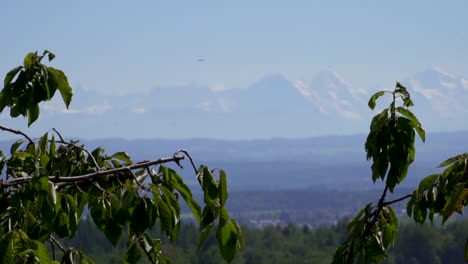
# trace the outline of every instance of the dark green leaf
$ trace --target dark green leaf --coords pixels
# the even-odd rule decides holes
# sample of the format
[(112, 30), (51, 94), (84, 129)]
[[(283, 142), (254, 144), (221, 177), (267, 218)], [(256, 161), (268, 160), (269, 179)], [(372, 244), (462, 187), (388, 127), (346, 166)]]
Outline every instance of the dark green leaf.
[(48, 133), (46, 133), (40, 138), (39, 143), (39, 153), (47, 153), (48, 137)]
[(29, 126), (37, 120), (39, 116), (40, 112), (40, 110), (38, 104), (34, 104), (30, 106), (27, 111), (28, 121), (28, 126)]
[(456, 187), (454, 192), (447, 200), (447, 202), (441, 214), (443, 223), (455, 212), (457, 212), (461, 210), (461, 209), (464, 205), (466, 192), (467, 192), (465, 188), (464, 189), (464, 184), (461, 184)]
[(115, 246), (116, 246), (122, 236), (124, 227), (117, 222), (119, 221), (115, 221), (112, 219), (106, 219), (108, 220), (105, 227), (104, 233), (107, 239)]
[(23, 66), (18, 66), (9, 71), (5, 77), (4, 82), (4, 89), (8, 87), (13, 79), (19, 71), (23, 69)]
[(141, 255), (140, 249), (137, 243), (133, 243), (128, 249), (125, 258), (126, 263), (131, 264), (137, 264), (141, 257)]
[(48, 83), (50, 89), (58, 89), (60, 92), (62, 96), (64, 102), (67, 108), (68, 108), (73, 96), (72, 89), (69, 84), (66, 76), (63, 72), (63, 71), (50, 67), (48, 67), (49, 78)]
[(198, 247), (198, 251), (200, 251), (212, 229), (214, 226), (214, 222), (211, 222), (211, 223), (201, 230), (199, 237)]
[(15, 141), (12, 145), (10, 149), (10, 154), (13, 155), (14, 155), (20, 145), (23, 144), (24, 140), (22, 139)]
[(147, 213), (147, 205), (143, 198), (141, 199), (139, 203), (133, 211), (132, 215), (132, 219), (130, 223), (130, 225), (133, 231), (138, 235), (142, 234), (149, 226), (148, 218)]
[(228, 192), (227, 185), (226, 174), (224, 170), (220, 170), (219, 188), (219, 196), (221, 207), (224, 207), (226, 201), (228, 197)]
[(385, 92), (384, 91), (380, 91), (378, 92), (371, 96), (371, 97), (368, 103), (369, 108), (372, 110), (374, 109), (376, 105), (376, 101), (380, 96), (384, 95)]
[[(219, 222), (216, 237), (219, 243), (219, 247), (221, 252), (221, 254), (226, 261), (231, 262), (236, 254), (237, 248), (237, 231), (230, 221), (223, 221), (225, 220)], [(222, 218), (227, 217), (227, 211), (221, 214), (226, 216)]]

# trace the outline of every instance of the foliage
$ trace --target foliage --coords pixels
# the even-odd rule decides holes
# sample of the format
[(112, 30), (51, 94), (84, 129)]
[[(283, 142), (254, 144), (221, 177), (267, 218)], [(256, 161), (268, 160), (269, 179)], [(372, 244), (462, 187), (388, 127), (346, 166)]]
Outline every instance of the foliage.
[[(468, 154), (463, 154), (449, 159), (441, 164), (440, 167), (450, 166), (442, 173), (429, 176), (422, 180), (418, 187), (413, 193), (391, 201), (385, 200), (388, 191), (393, 192), (395, 187), (405, 179), (409, 167), (415, 157), (415, 138), (416, 132), (424, 143), (425, 139), (425, 132), (415, 115), (408, 108), (414, 105), (406, 88), (397, 82), (394, 91), (380, 91), (371, 96), (368, 104), (371, 110), (375, 108), (377, 99), (387, 93), (391, 94), (393, 99), (390, 105), (372, 119), (369, 133), (365, 145), (368, 160), (372, 160), (372, 179), (374, 183), (379, 179), (385, 182), (385, 187), (379, 200), (375, 203), (368, 203), (354, 218), (347, 228), (348, 236), (336, 251), (332, 263), (377, 263), (383, 261), (387, 256), (387, 251), (394, 246), (397, 234), (398, 220), (391, 205), (411, 197), (407, 205), (407, 214), (420, 224), (425, 221), (428, 211), (430, 220), (433, 220), (435, 214), (441, 214), (444, 223), (454, 212), (461, 213), (468, 196), (467, 187), (467, 162)], [(468, 248), (465, 247), (465, 260), (468, 260)], [(397, 106), (397, 99), (401, 99), (403, 105)]]
[[(265, 263), (331, 263), (334, 250), (345, 236), (346, 225), (349, 223), (349, 219), (342, 219), (336, 225), (313, 228), (306, 226), (291, 225), (281, 226), (267, 226), (263, 228), (253, 228), (246, 226), (241, 226), (246, 240), (246, 247), (233, 260), (232, 264)], [(438, 217), (435, 223), (415, 224), (405, 217), (400, 222), (398, 229), (399, 234), (394, 247), (388, 253), (388, 258), (383, 262), (390, 264), (402, 263), (425, 264), (448, 263), (463, 263), (463, 237), (459, 235), (468, 233), (468, 220), (450, 221), (441, 226)], [(181, 226), (179, 236), (175, 244), (163, 242), (163, 250), (168, 258), (177, 263), (205, 264), (222, 262), (222, 257), (217, 248), (216, 238), (212, 235), (208, 237), (204, 246), (197, 254), (196, 242), (200, 232), (194, 223), (184, 222)], [(77, 235), (70, 241), (65, 241), (65, 245), (75, 245), (90, 253), (97, 263), (115, 263), (122, 258), (126, 247), (125, 243), (120, 243), (115, 247), (109, 243), (103, 234), (97, 231), (96, 226), (90, 221), (81, 221)], [(158, 235), (160, 231), (157, 227), (149, 231), (151, 235)], [(142, 259), (142, 263), (149, 262)]]
[[(95, 263), (83, 251), (74, 247), (65, 248), (59, 240), (74, 237), (83, 216), (88, 210), (95, 225), (115, 247), (125, 237), (126, 245), (125, 263), (137, 263), (144, 254), (151, 263), (172, 263), (163, 255), (161, 238), (154, 238), (148, 231), (156, 225), (160, 227), (161, 233), (173, 242), (178, 238), (181, 222), (180, 196), (190, 208), (201, 229), (198, 245), (202, 246), (211, 230), (215, 228), (220, 251), (225, 261), (232, 261), (237, 251), (243, 244), (240, 227), (225, 208), (228, 193), (226, 174), (222, 169), (214, 171), (205, 166), (196, 167), (186, 150), (177, 151), (172, 157), (134, 163), (125, 151), (109, 155), (100, 147), (88, 152), (78, 141), (66, 141), (54, 128), (35, 141), (22, 131), (0, 126), (2, 130), (23, 136), (12, 144), (9, 155), (0, 151), (0, 169), (6, 173), (0, 184), (0, 263), (22, 262), (27, 263), (56, 263), (55, 247), (61, 249), (61, 263)], [(0, 94), (0, 110), (10, 106), (10, 117), (27, 116), (29, 126), (39, 117), (39, 103), (50, 100), (58, 89), (67, 107), (71, 103), (72, 91), (64, 73), (41, 63), (42, 58), (47, 55), (50, 61), (56, 56), (47, 50), (41, 57), (37, 53), (30, 53), (25, 57), (24, 64), (13, 69), (6, 76), (3, 89)], [(171, 162), (179, 165), (185, 157), (189, 158), (204, 194), (204, 204), (203, 209), (194, 198), (191, 191), (178, 173), (166, 165)], [(46, 241), (50, 242), (51, 255), (46, 245)], [(219, 172), (219, 180), (215, 180), (215, 172)]]

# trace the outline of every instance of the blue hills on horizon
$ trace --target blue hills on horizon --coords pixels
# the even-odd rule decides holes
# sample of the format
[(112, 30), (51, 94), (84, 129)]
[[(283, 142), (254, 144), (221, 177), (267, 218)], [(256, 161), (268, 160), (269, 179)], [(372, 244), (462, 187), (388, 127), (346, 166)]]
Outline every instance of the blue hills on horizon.
[[(293, 189), (313, 187), (321, 187), (331, 189), (370, 189), (381, 186), (372, 184), (370, 176), (370, 162), (366, 161), (364, 148), (365, 134), (344, 136), (326, 136), (297, 139), (278, 138), (266, 140), (227, 140), (205, 139), (147, 139), (131, 140), (110, 138), (106, 139), (80, 140), (90, 151), (99, 146), (105, 148), (106, 152), (110, 154), (120, 151), (127, 151), (135, 162), (172, 156), (177, 150), (182, 148), (188, 150), (197, 165), (205, 164), (213, 168), (222, 168), (226, 170), (231, 188), (239, 190), (266, 189)], [(416, 159), (410, 168), (405, 187), (414, 187), (421, 178), (440, 171), (436, 167), (447, 158), (465, 152), (468, 148), (468, 141), (467, 132), (448, 132), (446, 133), (428, 133), (424, 144), (418, 139), (416, 145)], [(185, 169), (180, 171), (189, 184), (196, 184), (193, 171), (188, 161), (183, 161)], [(8, 150), (11, 141), (0, 141), (0, 149)]]
[[(373, 90), (355, 87), (334, 71), (325, 71), (320, 73), (310, 82), (290, 80), (282, 74), (270, 75), (260, 79), (247, 87), (223, 90), (215, 90), (208, 86), (193, 83), (171, 87), (156, 87), (146, 92), (137, 92), (126, 94), (100, 94), (92, 90), (74, 89), (75, 95), (69, 110), (64, 109), (63, 104), (59, 99), (42, 105), (40, 120), (29, 130), (38, 135), (55, 126), (62, 134), (84, 138), (209, 138), (232, 139), (287, 138), (305, 138), (313, 136), (323, 136), (332, 134), (347, 135), (366, 133), (372, 116), (377, 112), (368, 110), (367, 100), (377, 89)], [(468, 123), (463, 121), (468, 112), (468, 107), (465, 103), (468, 98), (468, 78), (452, 75), (436, 68), (432, 68), (416, 74), (400, 82), (410, 90), (416, 106), (412, 108), (427, 131), (455, 131), (468, 130)], [(10, 120), (6, 112), (1, 117), (5, 125), (21, 129), (26, 129), (24, 120)], [(379, 99), (377, 108), (386, 107), (387, 99)]]

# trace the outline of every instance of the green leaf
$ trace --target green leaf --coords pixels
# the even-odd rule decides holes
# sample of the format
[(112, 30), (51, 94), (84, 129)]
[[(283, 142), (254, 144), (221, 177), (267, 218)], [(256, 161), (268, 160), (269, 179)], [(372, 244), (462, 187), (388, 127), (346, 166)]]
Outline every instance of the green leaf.
[(67, 108), (68, 108), (73, 96), (72, 89), (69, 84), (66, 76), (63, 72), (63, 71), (50, 67), (48, 67), (49, 78), (48, 83), (50, 89), (58, 89), (60, 92), (62, 96), (64, 102)]
[(204, 194), (204, 202), (207, 204), (211, 204), (215, 202), (216, 202), (219, 197), (218, 190), (218, 188), (209, 169), (207, 167), (203, 167), (202, 173), (201, 175), (202, 183), (202, 187)]
[(22, 139), (15, 141), (12, 145), (10, 149), (10, 154), (13, 155), (14, 155), (17, 150), (18, 149), (20, 145), (24, 143), (24, 140)]
[(371, 96), (370, 101), (369, 99), (368, 105), (371, 110), (375, 110), (374, 109), (376, 105), (376, 101), (380, 96), (384, 95), (385, 91), (380, 91)]
[[(16, 76), (19, 71), (23, 69), (23, 66), (18, 66), (14, 68), (7, 73), (4, 80), (4, 89), (8, 88), (8, 87), (12, 81), (15, 76)], [(1, 108), (0, 110), (2, 110)], [(2, 92), (3, 94), (3, 91)]]
[(121, 236), (122, 237), (124, 226), (121, 225), (116, 221), (112, 219), (106, 219), (108, 220), (105, 227), (104, 233), (107, 239), (115, 246), (117, 246), (117, 244), (120, 240)]
[(38, 249), (34, 250), (34, 255), (38, 258), (40, 263), (49, 263), (50, 261), (49, 253), (48, 252), (47, 248), (44, 244), (44, 243), (38, 241), (34, 241), (34, 242), (37, 246), (37, 248)]
[(407, 109), (403, 107), (397, 107), (396, 110), (397, 111), (404, 116), (410, 120), (411, 122), (412, 127), (414, 128), (423, 142), (425, 142), (425, 132), (422, 128), (420, 123), (416, 116), (410, 111)]
[(205, 242), (208, 237), (208, 236), (211, 232), (211, 231), (214, 226), (214, 222), (211, 222), (211, 223), (201, 230), (199, 237), (198, 248), (197, 250), (200, 251)]
[(24, 59), (23, 64), (24, 68), (28, 69), (34, 64), (34, 60), (37, 56), (37, 51), (36, 53), (32, 52), (31, 52), (27, 54)]
[(227, 221), (228, 216), (227, 211), (223, 210), (219, 217), (223, 219), (219, 221), (216, 237), (219, 243), (219, 247), (222, 255), (224, 259), (228, 262), (232, 261), (237, 251), (237, 230), (230, 221)]
[(440, 174), (433, 174), (431, 175), (426, 177), (422, 180), (421, 181), (418, 187), (418, 192), (424, 192), (424, 191), (432, 189), (436, 180), (440, 177)]
[(128, 249), (125, 258), (125, 263), (134, 264), (138, 263), (141, 257), (141, 254), (140, 249), (137, 243), (132, 243)]
[(126, 152), (117, 152), (111, 156), (112, 159), (116, 159), (124, 162), (126, 166), (131, 165), (132, 163), (131, 159), (128, 153)]
[(14, 247), (14, 237), (12, 233), (14, 231), (11, 231), (4, 236), (3, 236), (1, 241), (0, 242), (0, 263), (9, 264), (13, 264), (15, 263), (16, 253)]
[(438, 166), (438, 168), (446, 167), (447, 166), (453, 163), (454, 163), (459, 160), (463, 159), (464, 155), (462, 154), (460, 155), (458, 155), (450, 158), (445, 161)]
[(52, 136), (49, 148), (49, 159), (53, 159), (57, 153), (56, 148), (56, 141), (54, 136)]
[(159, 195), (154, 195), (155, 203), (157, 205), (158, 209), (158, 213), (160, 218), (161, 230), (165, 232), (169, 237), (171, 233), (175, 223), (173, 214), (170, 208), (163, 200)]
[(227, 182), (226, 178), (226, 174), (224, 170), (220, 170), (220, 176), (218, 188), (219, 188), (219, 196), (221, 208), (222, 206), (223, 208), (228, 197)]
[(38, 104), (34, 104), (30, 106), (29, 107), (27, 112), (28, 120), (28, 126), (30, 126), (36, 121), (39, 116), (39, 112), (40, 112)]
[(39, 153), (47, 153), (48, 137), (48, 133), (46, 133), (40, 138), (39, 143)]
[(457, 212), (461, 210), (461, 209), (464, 205), (466, 192), (467, 192), (464, 187), (464, 184), (459, 184), (455, 189), (454, 193), (448, 198), (445, 206), (441, 213), (442, 217), (442, 222), (445, 223), (450, 216), (455, 212)]
[(180, 194), (193, 213), (195, 220), (199, 223), (200, 223), (201, 217), (201, 210), (200, 206), (193, 197), (191, 192), (187, 185), (185, 184), (179, 174), (178, 174), (174, 172), (173, 177), (174, 181), (173, 182), (173, 186)]
[(53, 60), (55, 58), (55, 54), (47, 50), (44, 50), (43, 55), (43, 56), (48, 55), (48, 58), (49, 62)]

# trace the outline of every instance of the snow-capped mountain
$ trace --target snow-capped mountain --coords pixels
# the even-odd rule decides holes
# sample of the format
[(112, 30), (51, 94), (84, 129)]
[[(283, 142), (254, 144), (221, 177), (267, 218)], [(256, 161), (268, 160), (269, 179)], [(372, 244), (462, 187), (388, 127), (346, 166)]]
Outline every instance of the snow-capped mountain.
[[(193, 83), (171, 87), (156, 87), (147, 92), (122, 95), (104, 95), (75, 87), (75, 95), (69, 110), (65, 110), (60, 100), (44, 105), (39, 127), (44, 131), (52, 127), (59, 128), (67, 134), (89, 137), (126, 137), (130, 138), (153, 137), (177, 138), (181, 137), (246, 138), (305, 137), (319, 135), (366, 133), (373, 113), (367, 108), (367, 100), (376, 89), (365, 89), (347, 82), (339, 73), (329, 70), (318, 73), (312, 80), (291, 80), (280, 74), (266, 76), (244, 88), (221, 90), (214, 90), (208, 86)], [(468, 113), (468, 79), (447, 73), (437, 68), (433, 68), (418, 73), (400, 82), (409, 89), (415, 104), (414, 110), (425, 128), (431, 131), (468, 130), (468, 122), (464, 122)], [(7, 123), (18, 124), (2, 114), (1, 118)]]

